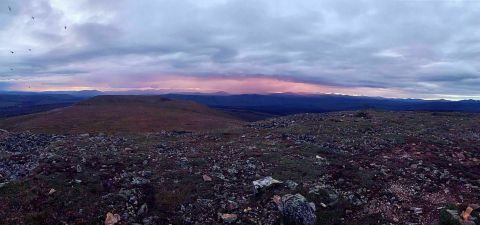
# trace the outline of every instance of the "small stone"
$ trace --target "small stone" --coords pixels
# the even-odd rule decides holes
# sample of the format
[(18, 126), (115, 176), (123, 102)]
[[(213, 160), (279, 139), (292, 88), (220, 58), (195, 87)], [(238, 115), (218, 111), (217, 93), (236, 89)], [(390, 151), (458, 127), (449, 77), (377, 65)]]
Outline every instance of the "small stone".
[(474, 210), (480, 209), (480, 205), (478, 204), (469, 204), (468, 207), (470, 207)]
[(468, 205), (466, 209), (461, 213), (461, 218), (466, 221), (470, 220), (472, 212), (477, 209), (480, 208), (479, 205), (473, 204), (469, 204), (471, 205)]
[(134, 185), (142, 185), (146, 184), (150, 182), (148, 179), (140, 177), (135, 177), (133, 178), (131, 183)]
[(415, 214), (421, 214), (423, 212), (422, 208), (415, 207), (411, 207), (410, 210)]
[(212, 178), (211, 177), (207, 175), (203, 175), (203, 177), (202, 175), (203, 181), (207, 182), (211, 182), (212, 180)]
[(145, 202), (140, 208), (137, 213), (137, 216), (139, 216), (145, 213), (146, 213), (148, 208), (147, 209), (147, 205)]
[(106, 216), (106, 218), (104, 224), (107, 225), (113, 225), (119, 222), (120, 220), (120, 215), (116, 214), (111, 214), (113, 213), (108, 212)]
[(8, 185), (8, 182), (2, 182), (4, 183), (0, 183), (0, 188), (4, 187), (7, 183)]
[(221, 217), (224, 222), (229, 223), (235, 222), (238, 218), (238, 215), (236, 214), (221, 214)]
[(298, 185), (299, 184), (291, 180), (289, 180), (285, 181), (285, 183), (286, 187), (292, 190), (295, 190)]
[(282, 182), (273, 178), (269, 176), (268, 176), (261, 179), (253, 181), (253, 188), (254, 194), (256, 194), (265, 189), (275, 184), (281, 184)]
[(238, 208), (239, 206), (237, 202), (229, 200), (228, 203), (227, 209), (230, 210), (234, 210)]
[(56, 192), (56, 190), (52, 188), (51, 188), (48, 193), (48, 195), (51, 195)]
[(227, 172), (230, 174), (236, 174), (239, 172), (234, 168), (230, 168), (226, 170), (228, 171)]
[(82, 171), (82, 168), (78, 163), (76, 167), (76, 172), (79, 173), (83, 172)]

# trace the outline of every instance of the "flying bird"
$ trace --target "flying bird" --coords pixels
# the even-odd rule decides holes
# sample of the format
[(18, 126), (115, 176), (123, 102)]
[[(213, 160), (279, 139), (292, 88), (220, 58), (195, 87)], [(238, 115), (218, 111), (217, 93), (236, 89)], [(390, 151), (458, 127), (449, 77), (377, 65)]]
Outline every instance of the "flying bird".
[(12, 10), (10, 6), (8, 6), (9, 11), (11, 12)]
[(33, 51), (30, 49), (28, 49), (28, 51)]
[(65, 31), (67, 28), (67, 26), (64, 26)]
[(34, 16), (30, 17), (33, 19), (31, 20), (35, 20), (35, 17)]
[(10, 51), (11, 54), (14, 54), (14, 51)]

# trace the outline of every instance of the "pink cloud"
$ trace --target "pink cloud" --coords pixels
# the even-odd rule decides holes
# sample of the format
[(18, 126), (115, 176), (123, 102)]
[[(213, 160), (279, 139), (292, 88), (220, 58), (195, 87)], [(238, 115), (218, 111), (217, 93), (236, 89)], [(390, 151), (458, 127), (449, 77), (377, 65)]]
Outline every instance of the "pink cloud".
[(406, 96), (401, 92), (396, 90), (388, 89), (360, 87), (347, 87), (333, 86), (301, 82), (269, 77), (258, 76), (242, 77), (203, 77), (163, 75), (156, 78), (152, 76), (142, 79), (126, 81), (120, 80), (105, 82), (94, 82), (87, 79), (71, 81), (71, 84), (67, 82), (57, 83), (49, 83), (33, 81), (27, 84), (18, 84), (16, 88), (26, 91), (80, 90), (93, 89), (104, 91), (122, 91), (135, 89), (144, 90), (150, 90), (152, 89), (167, 93), (172, 92), (197, 92), (210, 93), (223, 91), (233, 94), (262, 93), (292, 93), (315, 94), (329, 93), (353, 95), (363, 95), (393, 97), (401, 97)]

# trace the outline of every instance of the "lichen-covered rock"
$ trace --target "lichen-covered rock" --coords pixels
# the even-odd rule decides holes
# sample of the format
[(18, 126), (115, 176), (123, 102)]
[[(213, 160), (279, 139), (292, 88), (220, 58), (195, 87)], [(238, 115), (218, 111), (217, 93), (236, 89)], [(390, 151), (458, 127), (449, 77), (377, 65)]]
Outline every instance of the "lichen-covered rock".
[(460, 225), (460, 217), (457, 210), (456, 210), (444, 209), (446, 210), (442, 210), (440, 214), (440, 225)]
[(315, 207), (314, 203), (308, 202), (306, 198), (300, 194), (290, 195), (292, 194), (288, 194), (282, 197), (278, 196), (274, 196), (274, 200), (282, 214), (284, 222), (287, 224), (296, 225), (313, 225), (316, 223), (317, 219), (315, 212)]

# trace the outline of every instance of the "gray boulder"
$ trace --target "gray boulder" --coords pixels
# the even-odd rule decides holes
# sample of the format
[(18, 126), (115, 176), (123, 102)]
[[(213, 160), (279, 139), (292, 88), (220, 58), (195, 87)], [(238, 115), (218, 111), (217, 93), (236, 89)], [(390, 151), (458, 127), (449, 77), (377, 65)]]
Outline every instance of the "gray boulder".
[(315, 225), (317, 218), (315, 212), (316, 211), (314, 203), (308, 202), (306, 198), (300, 194), (290, 195), (292, 194), (287, 194), (282, 197), (278, 196), (274, 196), (274, 200), (282, 214), (284, 222), (291, 225)]

